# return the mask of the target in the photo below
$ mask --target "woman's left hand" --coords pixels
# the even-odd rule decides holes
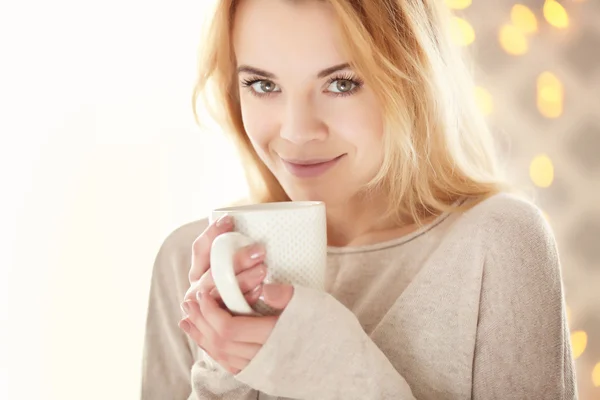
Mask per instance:
[[[220,306],[214,298],[206,293],[201,295],[198,292],[197,301],[187,300],[181,305],[187,315],[181,321],[179,325],[192,339],[199,346],[212,358],[232,374],[236,374],[245,368],[258,352],[269,337],[277,321],[278,316],[234,316]],[[287,306],[293,295],[294,290],[293,286],[276,284],[263,284],[262,295],[266,304],[275,309],[282,310]]]

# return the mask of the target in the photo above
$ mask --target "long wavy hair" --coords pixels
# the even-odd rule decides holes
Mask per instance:
[[[378,173],[364,188],[365,192],[384,194],[388,197],[389,208],[386,214],[399,220],[420,223],[424,217],[459,209],[456,201],[462,198],[479,200],[511,188],[506,182],[498,164],[493,137],[475,101],[474,85],[462,51],[451,39],[450,25],[452,14],[442,0],[272,0],[277,1],[328,1],[339,20],[351,66],[374,91],[380,100],[385,129],[383,137],[384,157]],[[252,202],[285,201],[290,200],[275,177],[256,154],[243,126],[231,32],[238,0],[218,0],[199,53],[199,71],[192,102],[195,116],[198,123],[197,102],[202,99],[210,113],[232,137],[242,159],[249,187]]]

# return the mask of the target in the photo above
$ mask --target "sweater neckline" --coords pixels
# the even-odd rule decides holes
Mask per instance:
[[[430,222],[421,226],[417,229],[399,237],[380,242],[370,244],[355,246],[327,246],[327,254],[345,254],[370,252],[403,245],[414,240],[430,231],[440,224],[449,216],[450,212],[443,212]]]

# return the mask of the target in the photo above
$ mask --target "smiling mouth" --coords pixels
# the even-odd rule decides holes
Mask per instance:
[[[346,154],[343,154],[337,157],[328,159],[312,159],[308,160],[288,159],[282,159],[283,163],[288,171],[293,175],[300,178],[314,178],[322,175],[336,165]]]

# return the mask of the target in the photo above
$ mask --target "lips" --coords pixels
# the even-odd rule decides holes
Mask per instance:
[[[293,175],[300,178],[312,178],[320,176],[336,165],[345,155],[344,154],[334,158],[324,159],[307,159],[303,160],[293,159],[282,159],[283,163],[288,171]]]

